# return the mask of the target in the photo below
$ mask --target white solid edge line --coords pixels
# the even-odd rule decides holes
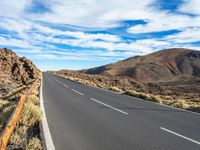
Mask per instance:
[[[190,138],[189,138],[177,133],[165,128],[161,127],[160,128],[160,129],[175,135],[190,141],[199,145],[200,145],[200,142],[197,141]]]
[[[41,76],[41,80],[40,95],[40,107],[43,113],[42,122],[43,132],[45,140],[47,150],[55,150],[55,148],[51,135],[47,120],[45,111],[44,107],[43,94],[43,79]]]
[[[89,98],[92,100],[103,105],[108,107],[112,109],[120,112],[124,114],[128,115],[128,113],[114,107],[104,103],[93,98]]]
[[[73,89],[70,89],[80,95],[84,95],[84,94],[80,92]]]

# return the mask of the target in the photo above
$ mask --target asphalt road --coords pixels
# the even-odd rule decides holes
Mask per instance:
[[[46,116],[53,142],[56,150],[200,150],[200,115],[193,113],[159,105],[133,97],[122,95],[116,93],[82,84],[59,77],[47,73],[43,73],[43,87],[42,89],[44,105]]]

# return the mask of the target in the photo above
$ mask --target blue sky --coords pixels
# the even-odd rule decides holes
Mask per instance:
[[[114,62],[137,55],[145,55],[165,48],[182,47],[200,50],[200,0],[108,0],[51,0],[0,0],[0,47],[6,47],[11,49],[21,56],[25,56],[32,60],[41,70],[74,69],[88,68]]]

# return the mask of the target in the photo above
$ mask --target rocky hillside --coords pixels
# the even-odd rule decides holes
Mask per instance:
[[[15,53],[9,49],[5,48],[1,48],[3,49],[0,49],[0,83],[24,84],[28,82],[33,79],[37,78],[40,72],[38,68],[29,60],[25,57],[20,57],[15,54],[17,53]]]
[[[140,56],[132,57],[128,59],[115,63],[93,68],[80,71],[89,74],[98,74],[110,76],[127,76],[142,82],[148,82],[168,80],[183,76],[192,77],[200,77],[200,51],[193,50],[180,48],[174,48],[172,49],[168,49],[160,51],[144,56]]]

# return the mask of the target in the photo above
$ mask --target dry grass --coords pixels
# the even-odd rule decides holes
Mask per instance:
[[[25,147],[25,150],[42,150],[42,144],[40,140],[41,139],[36,138],[38,137],[33,137],[33,138],[29,140]]]
[[[186,109],[189,110],[196,112],[199,112],[200,114],[200,106],[194,106],[196,107],[191,106]]]
[[[76,77],[64,76],[64,77],[69,79],[75,81],[85,84],[97,87],[97,84],[92,81],[84,79],[83,79]]]
[[[25,140],[25,136],[28,128],[25,126],[17,126],[15,130],[11,136],[10,140],[10,144],[15,145],[19,145],[23,140],[24,138]]]
[[[190,100],[178,99],[178,97],[162,96],[162,99],[160,96],[147,94],[134,91],[127,91],[123,93],[130,96],[132,96],[137,97],[142,99],[154,102],[161,104],[164,104],[169,105],[173,107],[184,109],[191,110],[191,111],[200,112],[200,104],[196,102],[195,103]]]
[[[17,125],[17,126],[11,136],[10,141],[10,147],[16,149],[14,148],[28,149],[33,150],[37,149],[38,150],[42,149],[42,145],[40,139],[36,138],[33,138],[33,136],[35,136],[34,130],[33,129],[37,127],[38,124],[41,119],[42,115],[42,110],[41,112],[39,105],[38,107],[39,102],[39,98],[38,97],[34,95],[30,95],[27,100],[22,111],[20,115],[20,119]],[[31,138],[33,139],[30,139]]]
[[[158,96],[154,95],[147,94],[133,91],[128,91],[124,92],[124,94],[140,98],[146,100],[154,102],[161,104],[163,104],[163,103],[167,105],[169,105],[173,107],[184,109],[193,110],[199,112],[200,105],[197,105],[197,103],[193,103],[189,100],[187,101],[183,99],[177,99],[177,97],[174,97],[172,100],[172,97],[166,96],[167,97],[163,96],[162,97],[162,98]]]
[[[139,98],[150,101],[155,102],[161,104],[163,103],[162,99],[160,97],[152,95],[147,94],[134,91],[127,91],[123,93],[126,95],[133,96]]]
[[[42,146],[40,140],[36,138],[32,138],[37,135],[39,131],[38,128],[39,121],[41,120],[42,112],[40,109],[39,104],[39,99],[36,95],[40,94],[39,93],[38,88],[39,90],[40,82],[38,82],[36,86],[33,90],[32,95],[29,96],[20,115],[20,120],[18,121],[17,126],[12,134],[10,139],[9,142],[8,149],[25,149],[26,146],[26,149],[42,149]],[[24,89],[28,88],[32,85],[27,85],[29,86],[20,86],[17,88],[11,91],[1,99],[0,100],[0,132],[2,132],[4,127],[8,122],[10,118],[16,107],[17,101]],[[38,143],[37,139],[38,140],[40,141]]]
[[[29,95],[27,99],[27,101],[31,102],[36,105],[39,105],[40,101],[38,97],[37,96],[32,94],[33,95]]]
[[[6,100],[1,100],[0,98],[0,111],[2,111],[4,107],[5,106],[9,104],[10,103]]]
[[[4,108],[1,114],[0,115],[0,123],[2,127],[5,126],[8,121],[16,106],[15,105],[11,105],[9,106]]]
[[[7,100],[4,100],[0,99],[0,105],[5,105],[9,103]]]
[[[122,92],[122,90],[116,86],[113,86],[107,89],[114,91],[115,92]]]
[[[33,126],[38,123],[41,119],[42,115],[42,110],[41,112],[40,107],[31,102],[28,101],[25,105],[22,111],[20,118],[20,123],[22,124],[31,127],[29,126]]]
[[[39,91],[40,83],[42,81],[39,80],[36,85],[32,91],[32,95],[39,95]]]
[[[185,100],[178,100],[174,102],[171,106],[178,108],[180,108],[185,109],[189,107],[189,106]]]

